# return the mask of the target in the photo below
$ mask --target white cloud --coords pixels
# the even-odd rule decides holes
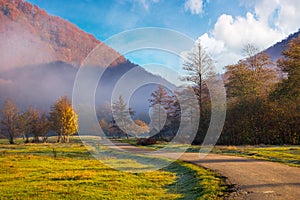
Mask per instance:
[[[199,42],[203,46],[205,50],[213,60],[215,66],[217,71],[221,73],[223,72],[224,65],[225,66],[231,64],[235,61],[239,60],[241,58],[239,54],[234,52],[235,51],[231,51],[226,47],[224,42],[220,40],[216,40],[215,38],[211,37],[206,33],[204,34],[198,38],[197,43]]]
[[[279,31],[268,26],[268,24],[256,19],[253,14],[248,12],[245,17],[239,17],[233,18],[232,16],[224,14],[220,16],[215,25],[212,34],[213,37],[217,40],[223,41],[227,47],[237,52],[246,44],[251,43],[257,46],[262,49],[267,47],[273,44],[282,38],[285,35]]]
[[[193,14],[201,14],[203,10],[203,4],[202,0],[186,0],[184,5],[185,11],[190,11],[192,15]]]
[[[212,58],[216,61],[216,65],[219,70],[224,66],[235,63],[243,57],[242,49],[244,45],[250,43],[255,45],[262,50],[285,38],[290,34],[297,31],[300,27],[300,12],[296,12],[300,9],[300,1],[288,0],[255,0],[249,3],[249,1],[241,0],[242,3],[253,7],[253,13],[249,12],[244,16],[235,16],[224,14],[220,16],[214,26],[213,30],[208,34],[206,33],[199,37],[202,45],[207,48],[207,51],[211,54]]]

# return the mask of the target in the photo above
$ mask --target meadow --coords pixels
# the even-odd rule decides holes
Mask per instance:
[[[6,140],[0,140],[0,199],[121,199],[210,199],[222,199],[227,195],[229,187],[225,184],[223,179],[216,174],[210,171],[191,164],[180,161],[175,162],[161,170],[143,173],[131,173],[120,171],[113,169],[92,157],[83,144],[75,137],[70,144],[58,144],[54,143],[40,144],[23,144],[21,140],[17,140],[17,144],[13,145],[8,144]],[[126,159],[126,162],[120,163],[125,166],[131,166],[144,167],[134,159]],[[117,162],[119,158],[109,157],[110,162]]]

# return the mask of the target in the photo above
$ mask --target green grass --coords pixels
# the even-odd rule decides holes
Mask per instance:
[[[252,158],[259,159],[286,164],[292,166],[300,167],[300,146],[293,146],[215,146],[211,153],[223,154],[237,156],[242,156]],[[202,146],[196,145],[174,144],[169,147],[172,151],[182,151],[187,148],[186,152],[199,152]],[[165,142],[161,142],[156,144],[147,146],[139,146],[145,148],[149,148],[155,150],[160,149],[165,147],[167,143]],[[124,140],[121,142],[127,142],[133,145],[137,146],[136,141],[131,139],[132,140]]]
[[[218,146],[214,148],[213,152],[216,153],[220,153],[229,155],[242,156],[258,159],[261,159],[276,162],[283,163],[292,166],[300,167],[300,146],[268,146],[264,147],[252,146]]]
[[[222,199],[226,194],[227,187],[224,183],[222,179],[212,172],[188,163],[180,162],[175,162],[168,166],[158,171],[142,173],[131,173],[115,170],[105,165],[101,162],[93,158],[82,144],[78,143],[66,144],[21,144],[21,140],[16,141],[19,144],[9,145],[5,140],[0,140],[0,199],[121,199]],[[124,158],[121,163],[117,156],[107,158],[109,162],[117,162],[125,167],[132,166],[143,168],[145,164],[139,163],[133,158]],[[72,141],[79,141],[75,137]]]

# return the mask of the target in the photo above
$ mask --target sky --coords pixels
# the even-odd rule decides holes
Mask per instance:
[[[300,1],[296,0],[113,0],[109,1],[99,0],[53,0],[49,1],[41,0],[27,0],[32,3],[46,10],[49,14],[59,16],[75,24],[80,28],[87,32],[92,34],[101,41],[105,41],[113,36],[122,32],[137,28],[152,27],[157,27],[170,29],[186,35],[195,41],[200,42],[212,58],[216,67],[218,72],[224,72],[224,66],[235,63],[244,56],[242,49],[247,44],[253,44],[262,50],[267,48],[285,38],[289,35],[297,31],[300,27]],[[159,73],[163,76],[163,72],[169,70],[160,70],[157,66],[152,69],[149,66],[153,63],[163,65],[172,70],[177,70],[180,74],[180,58],[176,55],[165,52],[158,52],[154,50],[143,50],[139,52],[133,52],[124,56],[133,62],[143,66],[150,71]]]

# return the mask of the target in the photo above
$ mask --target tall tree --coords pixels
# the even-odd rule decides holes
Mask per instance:
[[[170,108],[169,106],[170,104],[173,100],[172,96],[170,96],[168,92],[162,85],[158,85],[158,87],[155,91],[151,93],[151,98],[148,100],[150,104],[150,107],[152,107],[151,119],[152,123],[152,128],[153,128],[155,132],[159,130],[158,137],[160,139],[165,139],[162,137],[164,137],[161,130],[162,130],[165,124],[170,113],[168,108]]]
[[[270,57],[263,52],[258,52],[258,49],[252,45],[246,45],[244,50],[247,57],[236,64],[232,65],[226,67],[225,77],[228,100],[227,119],[225,125],[223,137],[235,144],[257,144],[265,142],[264,136],[270,134],[266,128],[269,121],[269,116],[268,109],[269,111],[268,96],[269,94],[278,80],[274,68],[273,64],[270,59]]]
[[[130,137],[128,136],[130,132],[129,128],[131,119],[131,115],[132,117],[134,114],[134,110],[133,112],[131,108],[128,108],[127,104],[124,101],[122,96],[120,95],[117,101],[114,101],[112,107],[113,116],[112,125],[113,129],[111,129],[120,133],[121,132],[122,132],[126,135],[127,139]],[[117,130],[119,128],[122,130]]]
[[[300,142],[300,104],[300,47],[300,37],[299,37],[292,40],[287,47],[287,49],[282,53],[284,57],[277,62],[278,66],[285,75],[285,77],[282,82],[278,83],[276,88],[274,92],[270,95],[272,103],[274,103],[277,111],[279,111],[280,115],[277,119],[276,124],[280,124],[279,129],[281,133],[281,139],[284,143],[295,144],[299,144]]]
[[[4,103],[4,107],[2,111],[1,109],[1,120],[0,122],[2,135],[3,133],[8,139],[10,144],[14,144],[14,139],[18,136],[20,135],[19,120],[18,108],[16,106],[13,100],[11,99],[7,99]]]
[[[203,100],[204,95],[204,91],[206,87],[206,85],[205,81],[215,74],[213,70],[213,62],[211,58],[206,52],[199,42],[192,51],[188,53],[185,60],[183,64],[183,69],[187,71],[188,73],[189,74],[181,78],[184,81],[192,82],[194,84],[194,88],[195,92],[198,97],[199,105],[200,110],[202,110],[202,106],[204,99]]]
[[[69,137],[78,131],[78,118],[77,114],[74,109],[73,110],[70,100],[66,97],[68,96],[63,96],[57,101],[55,103],[52,107],[51,105],[50,115],[49,119],[51,128],[53,130],[58,134],[58,142],[69,142]]]
[[[292,99],[294,99],[300,97],[300,87],[299,89],[300,81],[300,35],[299,37],[292,40],[289,44],[287,48],[282,54],[284,57],[278,60],[277,65],[278,63],[278,66],[281,70],[286,76],[286,77],[282,82],[277,85],[277,88],[275,92],[277,93],[277,97],[281,97],[279,96],[286,97]]]
[[[198,106],[200,113],[200,122],[196,124],[198,124],[198,131],[194,143],[198,144],[202,143],[208,129],[210,120],[210,98],[208,89],[207,84],[210,79],[215,76],[214,68],[212,59],[201,45],[199,41],[192,51],[188,53],[188,54],[183,65],[183,69],[187,71],[189,75],[182,77],[182,80],[190,82],[193,84],[192,86],[195,93],[198,99]]]

